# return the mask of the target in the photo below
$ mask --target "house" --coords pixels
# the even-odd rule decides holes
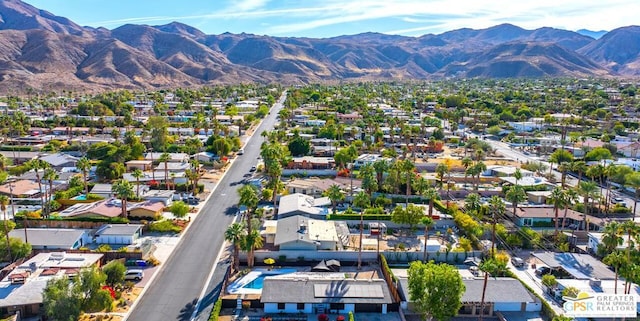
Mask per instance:
[[[167,153],[169,154],[169,158],[168,162],[177,162],[179,163],[188,162],[189,159],[189,155],[185,153]],[[145,160],[150,160],[157,164],[161,162],[158,160],[162,157],[163,153],[154,152],[150,152],[145,154]]]
[[[530,186],[549,185],[548,181],[544,177],[532,176],[527,176],[525,177],[520,178],[522,179],[517,180],[517,184],[524,187]],[[510,176],[506,177],[500,177],[500,180],[507,183],[514,185],[516,184],[516,180],[514,176]]]
[[[540,227],[555,228],[555,212],[553,206],[518,206],[514,217],[512,207],[507,208],[506,215],[512,218],[513,222],[520,227]],[[589,226],[588,231],[597,231],[608,222],[603,219],[589,215],[585,218],[585,214],[569,209],[566,212],[566,220],[564,223],[565,228],[573,228],[584,229],[584,225],[588,223]],[[559,220],[558,225],[561,227],[565,218],[565,210],[559,210],[558,215]]]
[[[365,279],[345,278],[344,272],[340,273],[325,272],[321,273],[306,273],[300,272],[265,278],[260,301],[264,304],[264,312],[269,314],[286,313],[295,313],[318,314],[323,313],[344,314],[357,311],[387,314],[389,307],[394,301],[386,282],[382,279],[375,278],[371,279]]]
[[[640,154],[640,142],[633,142],[631,143],[624,145],[626,146],[619,147],[617,151],[622,154],[626,157],[633,158],[637,158]]]
[[[359,156],[358,157],[354,163],[354,168],[360,168],[360,167],[368,164],[372,164],[377,161],[380,160],[384,160],[391,161],[391,159],[389,158],[382,157],[381,155],[375,154],[363,154]]]
[[[0,155],[1,155],[12,161],[13,165],[19,165],[24,163],[30,160],[36,159],[40,156],[40,152],[15,151],[0,151]]]
[[[15,229],[9,232],[9,237],[19,239],[25,242],[28,238],[28,242],[34,250],[73,250],[82,247],[91,242],[87,230],[81,229],[42,228],[26,228],[26,232],[24,228],[22,229]]]
[[[295,215],[287,218],[279,219],[277,222],[276,232],[273,244],[281,250],[308,250],[312,251],[319,250],[334,250],[341,249],[342,245],[334,221],[328,221],[312,219],[299,215]]]
[[[309,170],[318,169],[331,169],[335,166],[335,162],[333,158],[328,157],[301,156],[303,157],[293,157],[287,165],[287,169],[305,169]]]
[[[191,164],[188,162],[170,162],[166,163],[166,168],[169,173],[172,173],[183,172],[186,170],[191,168]],[[163,176],[164,178],[165,165],[164,161],[160,163],[156,166],[155,171],[159,172],[163,172]]]
[[[144,200],[151,202],[162,202],[165,207],[171,205],[174,195],[175,194],[173,190],[147,190],[139,196]]]
[[[353,113],[344,114],[338,113],[337,117],[339,122],[339,123],[346,124],[352,124],[363,117],[360,114],[356,112],[351,112]]]
[[[336,181],[332,179],[309,178],[305,179],[293,179],[286,183],[286,188],[289,194],[299,193],[310,196],[317,197],[321,197],[324,192],[332,185],[336,184]],[[348,189],[348,186],[342,186],[340,187]]]
[[[142,171],[149,171],[153,168],[151,160],[130,160],[132,161],[128,161],[125,163],[127,172],[131,172],[136,169],[138,169]]]
[[[329,212],[325,206],[329,206],[331,203],[329,199],[325,197],[317,199],[312,198],[314,197],[298,193],[287,195],[280,197],[278,212],[278,219],[280,219],[292,216],[299,215],[317,219],[324,219]]]
[[[145,202],[131,204],[128,209],[129,217],[134,218],[150,218],[157,219],[162,217],[164,209],[166,205],[163,201],[155,201],[149,200]]]
[[[70,218],[88,217],[93,218],[113,218],[122,215],[122,205],[120,200],[116,199],[107,199],[105,200],[99,201],[92,203],[82,203],[76,204],[58,213],[59,217]]]
[[[40,186],[36,182],[28,180],[17,180],[15,181],[6,183],[0,186],[0,194],[8,196],[12,198],[25,198],[38,199],[41,193],[40,190]],[[45,187],[43,185],[43,190]]]
[[[204,162],[206,163],[216,161],[220,159],[220,157],[213,153],[209,152],[201,152],[194,155],[194,158],[200,162]]]
[[[142,236],[142,229],[143,225],[139,224],[108,224],[100,227],[94,234],[95,242],[99,244],[108,244],[129,245],[133,243]]]
[[[51,165],[55,169],[60,169],[64,167],[76,167],[77,162],[78,158],[68,155],[60,153],[43,156],[39,159]]]
[[[106,199],[110,198],[114,196],[114,194],[112,190],[112,184],[106,184],[98,183],[100,184],[95,184],[93,188],[90,190],[90,194],[94,194]]]
[[[588,234],[587,251],[593,254],[596,254],[598,250],[599,245],[602,243],[602,238],[604,234],[605,233],[593,232],[589,232]],[[617,246],[616,249],[621,250],[625,249],[629,246],[629,241],[627,237],[623,238],[623,243]]]
[[[532,252],[531,254],[536,262],[539,262],[547,266],[552,269],[560,269],[568,273],[573,279],[586,280],[590,280],[594,279],[599,280],[614,280],[616,276],[613,270],[596,258],[588,254],[584,254],[565,252],[552,252],[547,251],[543,252]]]
[[[514,176],[516,171],[518,168],[514,166],[489,165],[491,166],[487,166],[487,170],[484,174],[489,176],[502,177],[507,177]],[[520,173],[521,173],[523,177],[530,177],[534,175],[534,173],[528,170],[520,169]]]
[[[526,192],[528,201],[538,204],[546,204],[547,199],[549,198],[552,192],[550,191],[528,191]]]
[[[43,301],[43,292],[46,287],[49,280],[66,275],[72,276],[77,274],[80,269],[96,265],[99,266],[104,254],[94,253],[82,253],[74,254],[62,252],[53,252],[51,253],[40,253],[18,266],[4,279],[0,283],[0,311],[10,315],[19,313],[21,318],[33,317],[42,314],[41,308]]]
[[[542,308],[542,303],[527,290],[518,279],[503,277],[492,277],[487,283],[484,299],[485,316],[494,316],[496,312],[539,312]],[[461,297],[462,306],[458,313],[460,317],[476,316],[480,315],[483,292],[484,279],[480,278],[463,278],[463,282],[465,286],[465,291]],[[399,277],[403,305],[407,305],[409,313],[414,313],[412,302],[409,301],[408,284],[408,278],[404,277]]]

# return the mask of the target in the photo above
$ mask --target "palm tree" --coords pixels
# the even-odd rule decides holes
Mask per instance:
[[[468,174],[467,171],[473,163],[473,160],[469,157],[464,157],[461,161],[461,163],[464,168],[465,172],[464,176],[465,182],[466,183],[467,178]]]
[[[443,188],[444,190],[444,184],[445,176],[448,170],[446,165],[444,163],[440,163],[436,166],[435,171],[435,172],[437,175],[441,191]]]
[[[615,276],[614,290],[614,294],[618,294],[617,293],[619,274],[619,268],[628,264],[627,258],[624,254],[619,251],[614,251],[604,257],[603,262],[604,263],[614,268]]]
[[[45,195],[45,194],[47,194],[42,192],[42,182],[40,174],[39,170],[40,172],[41,168],[43,170],[50,167],[50,164],[40,159],[33,159],[25,163],[27,167],[28,168],[34,170],[36,175],[36,179],[39,186],[39,191],[41,195],[41,206],[43,213],[45,210],[45,201],[44,203]]]
[[[571,188],[563,190],[563,191],[565,195],[566,206],[564,207],[564,211],[561,228],[563,231],[566,225],[566,219],[568,212],[570,206],[575,203],[578,202],[579,198],[578,197],[579,195],[576,189],[572,188]]]
[[[481,198],[479,194],[475,193],[471,193],[466,196],[465,201],[465,212],[469,213],[470,212],[474,214],[475,215],[479,215],[478,211],[481,207]]]
[[[133,186],[127,180],[121,179],[115,183],[112,187],[112,191],[121,201],[122,217],[127,219],[127,201],[129,198],[133,198],[134,194],[133,190]]]
[[[517,185],[513,185],[507,192],[505,196],[508,201],[512,202],[514,219],[516,217],[516,213],[518,204],[524,201],[527,197],[525,192],[522,186]]]
[[[0,171],[6,171],[7,167],[11,165],[11,159],[3,155],[0,155]]]
[[[239,271],[239,253],[244,235],[244,227],[241,223],[237,223],[237,222],[232,224],[225,230],[224,237],[226,241],[231,242],[233,249],[233,267],[234,271]]]
[[[580,193],[584,197],[585,212],[585,218],[589,213],[590,200],[599,197],[600,193],[600,189],[595,182],[591,182],[583,181],[578,186]]]
[[[433,216],[433,212],[434,204],[435,200],[439,199],[439,192],[434,188],[427,188],[422,194],[422,196],[428,198],[429,202],[428,215],[431,219]]]
[[[254,250],[259,249],[263,246],[263,238],[258,230],[252,230],[250,234],[243,235],[243,238],[241,244],[242,249],[247,252],[247,264],[250,269],[254,266]]]
[[[575,161],[571,163],[571,170],[574,172],[578,173],[578,183],[582,181],[582,177],[586,172],[588,168],[587,164],[583,161],[579,160],[575,160]]]
[[[88,173],[91,167],[91,163],[89,159],[85,157],[83,157],[78,160],[76,164],[76,168],[82,172],[84,185],[85,189],[85,195],[88,195]]]
[[[336,209],[337,203],[342,201],[346,198],[342,190],[339,185],[335,184],[332,184],[328,189],[323,192],[323,195],[331,200],[332,206],[332,210],[334,214],[336,213]]]
[[[361,263],[362,247],[363,241],[362,243],[364,225],[363,218],[364,213],[365,209],[370,206],[370,199],[368,194],[362,191],[355,195],[353,202],[354,206],[360,208],[360,239],[359,243],[358,262],[358,270],[361,269]]]
[[[487,169],[486,165],[483,161],[479,161],[472,167],[476,168],[474,172],[476,176],[476,191],[478,190],[480,182],[480,175],[486,171]]]
[[[7,206],[10,202],[9,198],[5,195],[0,195],[0,209],[2,210],[4,219],[3,224],[4,222],[4,230],[6,239],[9,261],[13,263],[13,261],[10,244],[9,230],[8,229],[7,222],[8,222],[6,214]],[[26,230],[26,225],[25,228]]]
[[[362,180],[361,183],[362,188],[366,191],[371,199],[373,192],[377,191],[378,189],[377,181],[375,175],[375,171],[372,165],[366,164],[359,169],[358,177]]]
[[[400,161],[400,167],[401,173],[405,173],[406,193],[406,204],[408,205],[409,196],[411,195],[412,176],[414,176],[415,164],[408,159],[407,159]]]
[[[554,233],[555,238],[557,239],[559,224],[559,208],[567,206],[566,201],[566,195],[562,187],[555,187],[552,191],[548,200],[554,207],[555,232]]]
[[[259,201],[258,190],[252,185],[243,185],[238,191],[239,197],[240,195],[239,205],[243,205],[247,208],[245,216],[246,220],[247,236],[248,237],[252,235],[252,223],[253,213],[257,206]],[[247,262],[249,267],[253,267],[254,261],[254,251],[253,246],[249,246],[249,248],[247,251]]]
[[[635,244],[633,240],[636,240],[640,234],[640,227],[633,221],[625,221],[621,226],[622,231],[627,234],[626,262],[631,262],[631,250],[635,248]],[[625,294],[628,293],[627,289],[629,282],[629,278],[626,278],[625,285]]]
[[[161,154],[159,158],[159,162],[162,162],[164,165],[164,175],[165,189],[168,190],[169,188],[168,177],[169,179],[168,168],[168,162],[171,158],[170,154],[166,152],[165,152]]]
[[[624,240],[622,236],[623,233],[622,224],[615,221],[613,221],[605,225],[603,232],[600,248],[595,250],[602,253],[611,253],[624,243]]]
[[[384,180],[384,173],[388,170],[390,165],[388,161],[384,159],[378,159],[380,160],[376,160],[373,164],[373,167],[376,173],[376,178],[379,189],[383,186]]]
[[[48,217],[50,208],[49,203],[51,200],[51,196],[53,192],[53,181],[59,179],[59,175],[57,171],[52,168],[46,168],[43,175],[43,178],[48,181],[49,185],[47,200],[45,204],[46,205],[43,209],[45,216]]]
[[[139,168],[135,168],[133,172],[132,173],[132,178],[133,176],[136,180],[136,198],[140,199],[140,178],[144,177],[144,173]]]
[[[571,163],[565,162],[563,162],[558,165],[558,169],[561,173],[561,186],[564,187],[566,186],[566,181],[567,173],[571,168],[572,167]]]
[[[424,242],[425,242],[424,246],[423,261],[426,263],[428,260],[428,254],[427,247],[429,238],[428,233],[430,228],[434,225],[434,221],[432,217],[424,217],[421,219],[421,223],[425,225],[424,235]]]
[[[506,209],[505,204],[499,196],[495,195],[490,198],[489,203],[489,207],[493,218],[492,237],[492,259],[495,259],[495,242],[496,244],[495,235],[495,230],[497,219],[504,216]]]

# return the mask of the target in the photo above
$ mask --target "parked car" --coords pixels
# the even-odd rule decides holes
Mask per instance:
[[[250,172],[255,172],[257,168],[255,167],[257,166],[252,166],[250,170]]]
[[[612,198],[611,201],[612,204],[619,204],[626,207],[626,204],[623,198],[617,197],[616,198]]]
[[[463,264],[469,266],[476,266],[476,267],[480,265],[481,261],[481,259],[476,257],[469,257],[464,260]]]
[[[183,202],[187,203],[189,205],[198,205],[200,201],[200,199],[199,198],[192,196],[188,196],[190,197],[183,198]]]
[[[522,258],[513,256],[511,259],[512,264],[516,267],[523,267],[525,264],[524,260]]]
[[[535,273],[536,275],[542,277],[540,276],[546,275],[551,273],[551,268],[550,268],[546,266],[539,266],[535,271]]]
[[[141,260],[129,259],[130,260],[126,260],[125,263],[126,266],[139,266],[144,267],[148,265],[146,261],[145,260]]]
[[[242,149],[240,149],[237,151],[237,155],[243,155],[244,154],[244,150]]]
[[[143,270],[139,269],[132,269],[126,271],[124,279],[126,280],[130,280],[139,281],[144,277],[144,273]]]

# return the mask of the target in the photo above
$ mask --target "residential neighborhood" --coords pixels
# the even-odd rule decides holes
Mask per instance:
[[[78,318],[109,317],[113,320],[138,320],[179,281],[175,272],[190,273],[181,295],[197,297],[187,310],[194,315],[213,315],[220,320],[328,320],[402,320],[483,318],[493,320],[563,320],[574,316],[564,307],[582,294],[628,295],[638,302],[638,245],[640,230],[635,214],[640,180],[636,156],[639,144],[636,84],[610,80],[574,80],[495,81],[345,84],[338,86],[240,86],[147,93],[116,92],[92,97],[85,95],[34,98],[0,97],[6,102],[0,160],[0,200],[6,241],[0,245],[2,259],[0,309],[1,317],[19,314],[22,319],[55,318],[62,299],[56,290],[101,280],[91,305],[78,302]],[[453,290],[438,294],[440,301],[432,303],[424,296],[443,287]],[[434,284],[426,275],[447,283]]]

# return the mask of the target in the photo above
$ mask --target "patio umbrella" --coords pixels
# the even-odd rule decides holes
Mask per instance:
[[[272,265],[276,263],[275,259],[271,258],[267,258],[263,260],[264,263],[268,265]]]

